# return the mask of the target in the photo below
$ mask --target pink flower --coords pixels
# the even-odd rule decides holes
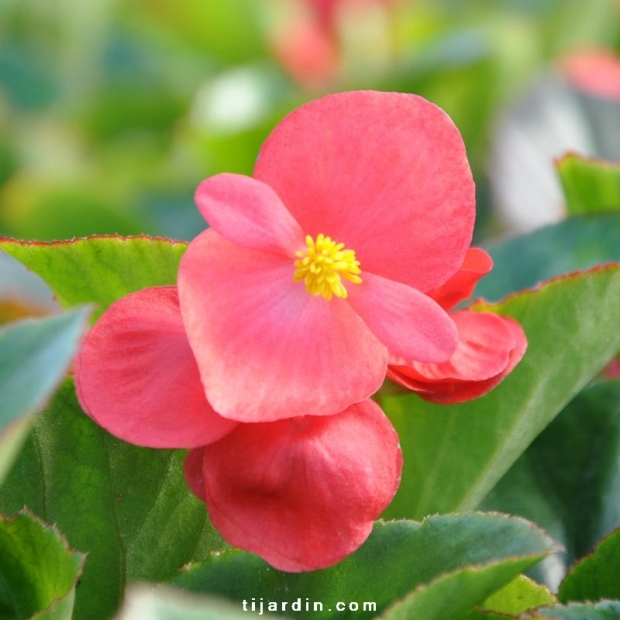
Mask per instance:
[[[620,58],[614,53],[603,50],[592,49],[577,51],[562,57],[559,61],[560,68],[570,84],[576,88],[592,95],[618,101],[620,97]]]
[[[191,242],[180,266],[178,287],[145,288],[113,303],[86,336],[75,364],[77,395],[84,410],[101,426],[125,441],[154,448],[190,448],[185,473],[192,490],[206,501],[212,521],[230,543],[259,554],[276,567],[291,572],[331,566],[356,549],[369,535],[373,521],[387,506],[398,486],[402,461],[396,433],[378,406],[367,398],[382,385],[389,359],[398,364],[445,364],[458,344],[455,324],[441,304],[471,288],[477,277],[462,267],[471,236],[474,214],[473,182],[459,133],[444,112],[417,96],[358,91],[330,96],[300,108],[276,127],[261,151],[254,178],[222,173],[202,183],[197,192],[197,205],[212,227]]]
[[[499,384],[514,368],[522,358],[527,347],[527,340],[519,323],[513,319],[490,313],[462,310],[451,313],[457,327],[459,340],[457,348],[449,360],[438,364],[414,362],[408,365],[390,364],[387,374],[388,378],[415,392],[423,399],[440,404],[451,404],[463,402],[482,396]],[[492,264],[490,257],[483,250],[472,248],[468,252],[461,268],[452,278],[441,287],[430,293],[444,308],[450,309],[471,295],[478,279],[490,271]]]
[[[474,217],[474,187],[462,139],[450,119],[436,106],[415,95],[366,91],[335,94],[305,105],[283,119],[263,145],[252,177],[224,173],[203,181],[196,193],[197,206],[211,226],[191,243],[181,262],[178,281],[181,315],[208,400],[221,416],[243,422],[265,422],[305,415],[332,415],[368,398],[380,387],[387,370],[388,357],[401,365],[445,362],[453,353],[458,343],[454,321],[427,293],[447,281],[461,265],[471,239]]]
[[[265,423],[242,424],[221,440],[204,448],[190,451],[186,463],[186,476],[191,488],[207,505],[212,522],[225,539],[235,546],[257,553],[278,570],[294,572],[318,569],[333,565],[357,549],[370,534],[373,522],[389,504],[399,484],[402,464],[402,456],[395,431],[379,407],[371,399],[354,405],[334,416],[305,416]]]
[[[142,446],[161,448],[191,448],[185,465],[189,485],[206,504],[213,523],[229,543],[256,553],[281,570],[294,571],[310,570],[332,565],[359,547],[370,533],[374,519],[388,506],[399,484],[402,459],[397,436],[388,419],[373,401],[361,402],[336,415],[296,417],[270,423],[242,424],[220,417],[207,402],[195,362],[184,332],[175,286],[139,290],[111,305],[87,335],[75,364],[77,395],[84,410],[102,427],[123,440]]]

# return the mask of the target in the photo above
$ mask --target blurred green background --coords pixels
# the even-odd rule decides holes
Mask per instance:
[[[598,49],[612,55],[620,45],[620,5],[612,0],[255,0],[55,0],[0,0],[0,235],[43,240],[62,239],[99,233],[148,234],[189,240],[205,227],[193,204],[193,190],[203,178],[225,170],[250,174],[260,145],[272,127],[292,108],[329,92],[363,88],[417,93],[437,103],[449,113],[464,136],[478,188],[478,240],[520,228],[502,213],[502,203],[515,194],[513,164],[525,175],[517,179],[519,200],[544,210],[536,155],[552,160],[539,138],[547,126],[568,134],[576,127],[593,133],[592,100],[601,98],[569,78],[560,63],[564,56]],[[554,112],[555,98],[578,106],[569,121]],[[516,125],[519,144],[534,140],[533,149],[516,148],[510,141]],[[609,96],[612,120],[618,116],[613,93]],[[546,141],[558,148],[557,132]],[[542,121],[530,124],[531,115],[542,114]],[[600,79],[612,80],[613,69]],[[517,124],[525,118],[527,130]]]

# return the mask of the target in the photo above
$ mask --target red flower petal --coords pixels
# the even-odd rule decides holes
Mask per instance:
[[[414,364],[408,367],[399,365],[389,366],[387,376],[401,385],[416,392],[421,397],[428,401],[440,404],[452,404],[467,401],[482,396],[498,385],[514,368],[522,358],[527,347],[527,340],[519,323],[510,318],[487,313],[476,313],[467,311],[452,314],[459,331],[459,346],[450,360],[441,364]]]
[[[208,229],[191,243],[182,260],[179,272],[179,292],[184,323],[210,403],[222,415],[243,422],[264,422],[296,415],[329,415],[341,411],[351,404],[368,398],[381,386],[387,366],[387,350],[345,301],[335,298],[330,301],[307,294],[303,283],[293,282],[294,266],[289,259],[232,244]]]
[[[364,320],[370,329],[388,349],[391,359],[406,363],[416,360],[431,362],[442,362],[449,358],[457,347],[457,333],[454,323],[450,317],[436,302],[414,288],[371,274],[364,274],[362,285],[349,287],[348,301],[352,307]]]
[[[262,147],[254,176],[272,187],[306,234],[316,237],[321,232],[356,252],[363,273],[371,272],[425,291],[438,286],[457,270],[470,243],[475,214],[474,186],[461,136],[449,117],[436,106],[415,95],[366,91],[331,95],[305,105],[288,115],[274,130]]]
[[[467,299],[472,295],[478,280],[485,276],[491,271],[493,264],[492,260],[486,251],[478,248],[471,248],[467,251],[463,263],[457,272],[450,277],[445,283],[429,292],[427,294],[434,299],[446,310],[450,310],[459,303]]]
[[[110,306],[87,335],[75,363],[75,375],[77,394],[83,409],[101,426],[117,437],[133,444],[156,448],[185,448],[201,446],[220,439],[236,425],[216,414],[207,402],[193,355],[186,337],[179,310],[176,287],[146,288],[123,298]]]
[[[241,246],[294,257],[296,251],[305,246],[305,236],[297,223],[272,189],[267,185],[249,177],[238,174],[222,173],[201,182],[194,196],[200,212],[214,230],[228,240]]]
[[[206,490],[204,482],[203,470],[203,466],[205,447],[193,448],[188,452],[184,461],[184,474],[186,482],[191,492],[199,499],[203,502],[206,502]]]
[[[399,484],[402,461],[397,435],[380,408],[373,401],[363,401],[334,416],[306,416],[269,423],[241,425],[226,438],[205,448],[204,477],[210,518],[223,537],[233,545],[258,554],[277,569],[292,572],[318,569],[333,565],[358,548],[370,534],[373,521],[389,504]]]

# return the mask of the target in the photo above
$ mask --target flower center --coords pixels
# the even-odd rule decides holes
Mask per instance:
[[[305,281],[306,291],[315,296],[322,295],[328,302],[334,295],[341,298],[347,298],[347,291],[340,278],[344,278],[352,283],[358,284],[362,282],[360,276],[360,263],[356,258],[355,251],[350,249],[344,249],[344,244],[335,242],[329,237],[319,233],[315,241],[309,234],[305,239],[308,250],[295,252],[299,259],[294,262],[295,269],[294,282]]]

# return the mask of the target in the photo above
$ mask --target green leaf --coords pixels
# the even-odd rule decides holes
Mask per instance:
[[[566,207],[570,215],[592,215],[607,211],[620,211],[620,165],[609,161],[584,157],[574,153],[569,153],[556,162],[556,169],[559,175],[566,200]]]
[[[14,422],[0,432],[0,483],[3,481],[19,452],[29,432],[31,421],[31,417],[25,417]]]
[[[86,330],[90,309],[79,308],[57,315],[42,319],[27,319],[7,325],[0,330],[0,393],[2,397],[0,403],[0,483],[4,477],[25,437],[28,422],[17,419],[35,412],[43,406],[66,372],[83,334]]]
[[[593,554],[580,561],[566,576],[560,586],[558,593],[559,600],[564,603],[571,601],[594,601],[602,599],[620,599],[620,527],[600,542]]]
[[[620,602],[616,601],[605,601],[595,604],[571,604],[567,606],[557,605],[537,610],[531,615],[522,616],[520,620],[544,620],[552,618],[559,618],[562,620],[618,620],[620,617]]]
[[[504,242],[486,247],[494,260],[494,267],[490,274],[481,280],[476,288],[476,295],[492,301],[500,300],[509,293],[532,287],[545,280],[579,270],[586,269],[608,262],[620,262],[620,213],[609,213],[595,217],[574,217],[525,235],[519,236]]]
[[[510,376],[487,396],[461,405],[443,406],[426,403],[414,395],[399,397],[384,396],[381,403],[398,431],[404,456],[404,467],[400,489],[386,513],[389,517],[419,518],[429,514],[474,508],[535,438],[578,391],[595,376],[620,347],[620,266],[610,266],[556,280],[537,289],[512,296],[504,303],[494,306],[477,305],[475,310],[487,310],[516,318],[523,325],[529,344],[525,357]]]
[[[200,596],[184,593],[169,588],[136,587],[129,590],[122,612],[116,620],[247,620],[251,607],[244,610],[241,604],[228,601],[219,597],[205,595]],[[282,618],[264,611],[260,616],[267,619],[276,617]]]
[[[52,289],[63,307],[69,307],[83,303],[98,303],[100,313],[115,300],[137,290],[151,286],[175,285],[179,261],[188,243],[144,236],[127,238],[111,236],[107,237],[94,237],[63,242],[45,243],[0,239],[0,249],[16,258],[44,280]]]
[[[76,599],[75,620],[109,618],[120,604],[126,584],[138,580],[158,581],[168,578],[187,562],[205,557],[208,551],[226,547],[208,521],[204,505],[189,493],[182,474],[183,452],[140,448],[116,440],[87,417],[77,403],[71,383],[67,381],[44,413],[36,417],[31,434],[5,482],[0,488],[0,512],[10,513],[26,506],[46,522],[56,523],[72,545],[89,554]]]
[[[61,537],[56,529],[45,525],[26,511],[22,511],[10,518],[0,517],[0,618],[30,618],[34,616],[41,620],[71,620],[76,584],[81,572],[84,558],[82,554],[69,549],[65,540]]]
[[[522,575],[521,575],[506,586],[492,595],[481,604],[480,609],[485,610],[492,611],[504,614],[517,615],[526,611],[545,605],[551,605],[557,602],[555,596],[545,587]]]
[[[477,566],[462,570],[440,577],[426,587],[420,587],[397,603],[381,616],[381,620],[409,620],[413,618],[423,618],[427,620],[460,620],[470,610],[496,589],[498,584],[504,583],[518,572],[519,567],[523,567],[523,563],[513,562],[505,562],[501,564],[482,567]]]
[[[481,505],[485,509],[508,511],[536,522],[565,545],[567,552],[562,561],[568,564],[592,550],[601,536],[620,525],[620,505],[619,498],[620,469],[620,381],[598,383],[583,390],[541,434],[496,486]]]
[[[542,531],[523,520],[496,514],[473,513],[430,517],[421,523],[406,521],[377,523],[367,542],[355,553],[332,568],[300,574],[289,574],[276,571],[255,555],[235,550],[212,556],[206,561],[191,567],[172,580],[174,584],[191,591],[218,594],[237,601],[258,604],[262,601],[266,610],[285,614],[296,611],[312,611],[312,618],[372,618],[412,591],[416,602],[437,606],[447,598],[451,598],[452,605],[441,609],[448,615],[438,616],[445,620],[456,616],[452,615],[481,602],[552,550],[553,544]],[[268,609],[269,602],[277,602],[277,609]]]

